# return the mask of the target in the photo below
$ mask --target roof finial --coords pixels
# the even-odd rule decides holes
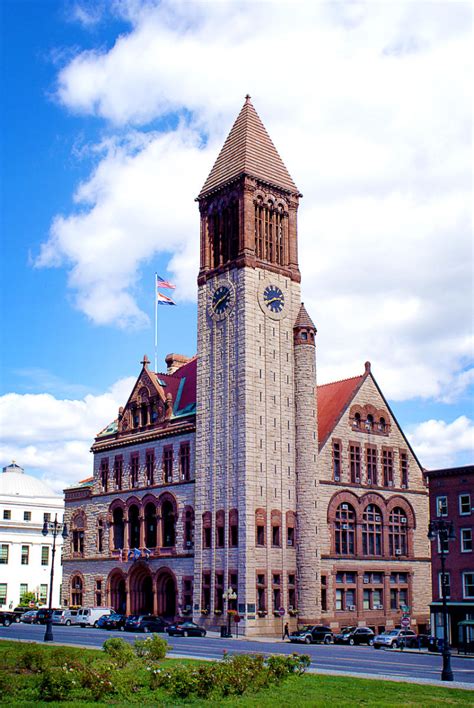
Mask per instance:
[[[371,373],[371,363],[370,361],[366,361],[365,364],[365,372],[368,373],[366,374]]]
[[[148,366],[150,362],[150,361],[146,354],[145,354],[142,361],[140,362],[146,370],[147,368],[148,370]]]
[[[245,103],[248,104],[250,103],[251,96],[248,94],[246,94],[245,99]]]

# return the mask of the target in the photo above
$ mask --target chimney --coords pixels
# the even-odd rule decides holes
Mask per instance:
[[[187,363],[192,359],[180,354],[171,353],[166,356],[165,361],[167,365],[167,374],[172,374],[176,371],[182,366]]]

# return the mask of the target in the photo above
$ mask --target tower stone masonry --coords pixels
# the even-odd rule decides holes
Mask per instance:
[[[198,356],[167,355],[165,373],[151,371],[146,355],[133,390],[116,418],[94,439],[94,476],[66,492],[66,519],[72,534],[64,549],[63,603],[70,605],[107,605],[128,613],[151,612],[172,619],[189,618],[213,630],[227,624],[227,613],[240,615],[239,631],[249,636],[280,634],[283,621],[328,624],[334,629],[353,624],[368,625],[378,631],[399,625],[402,615],[409,613],[411,626],[424,629],[428,619],[430,560],[425,530],[428,520],[428,498],[421,467],[367,363],[362,375],[318,387],[316,375],[316,327],[301,301],[297,216],[300,194],[248,96],[198,196],[200,219],[200,266],[198,276]]]

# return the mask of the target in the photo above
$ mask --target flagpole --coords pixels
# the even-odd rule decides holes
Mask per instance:
[[[158,292],[158,284],[157,273],[155,273],[154,301],[155,303],[155,358],[154,356],[155,362],[155,366],[154,371],[156,372],[158,371],[157,362],[158,332],[158,296],[157,298]]]

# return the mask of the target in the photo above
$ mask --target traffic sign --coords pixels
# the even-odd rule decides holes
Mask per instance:
[[[410,625],[410,617],[406,617],[406,616],[401,619],[401,626],[404,628],[408,628]]]
[[[236,614],[235,616],[234,614],[234,623],[238,624],[241,620],[241,619],[240,615]]]
[[[283,617],[285,614],[285,610],[282,606],[280,609],[279,607],[278,613],[280,617]]]

